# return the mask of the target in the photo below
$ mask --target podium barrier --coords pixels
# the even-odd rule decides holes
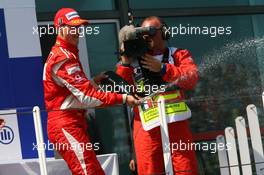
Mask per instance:
[[[41,175],[47,175],[46,155],[45,152],[44,145],[43,134],[41,121],[41,117],[40,110],[38,106],[35,106],[33,109],[33,115],[35,131],[37,144],[37,148],[39,160],[40,172]]]
[[[235,120],[236,128],[228,127],[225,130],[225,136],[219,135],[216,139],[217,143],[227,143],[231,145],[231,149],[227,150],[228,149],[220,150],[218,152],[218,158],[220,166],[220,171],[221,175],[240,175],[238,174],[247,175],[253,175],[252,166],[255,166],[256,175],[264,175],[264,162],[263,145],[261,135],[259,122],[257,108],[255,105],[251,104],[246,107],[247,115],[247,124],[244,117],[238,116]],[[253,159],[251,159],[250,150],[252,148],[253,155]],[[264,103],[264,92],[262,95],[263,105]],[[249,138],[251,142],[251,146],[248,142]],[[249,137],[247,132],[248,130],[250,135]],[[240,158],[240,162],[238,161],[238,157]],[[255,160],[252,163],[251,160]],[[236,148],[238,144],[238,149]]]
[[[23,160],[19,162],[12,162],[1,164],[0,165],[0,174],[3,175],[39,175],[41,174],[40,170],[40,166],[39,159],[31,159],[29,160]],[[97,158],[101,165],[106,175],[119,175],[118,158],[117,154],[113,153],[115,154],[112,154],[98,155]],[[47,174],[50,175],[59,175],[57,174],[66,175],[70,175],[72,174],[68,168],[66,162],[62,159],[47,158],[46,160]]]
[[[161,96],[158,101],[159,116],[160,122],[160,127],[162,143],[163,152],[164,164],[166,174],[171,175],[173,175],[172,161],[171,159],[170,144],[169,137],[168,126],[165,111],[165,101],[163,97]]]

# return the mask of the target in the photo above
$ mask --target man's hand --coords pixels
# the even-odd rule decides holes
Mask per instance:
[[[93,80],[97,85],[101,83],[102,80],[107,78],[108,76],[103,73],[105,72],[100,73],[100,74],[95,76],[92,78]]]
[[[5,123],[4,119],[1,119],[0,117],[0,129],[2,129],[4,127]]]
[[[140,101],[136,99],[132,96],[131,95],[127,95],[126,100],[126,104],[130,106],[133,106],[141,104],[140,103]]]
[[[142,66],[147,69],[153,72],[160,72],[162,68],[162,63],[158,60],[156,59],[152,56],[148,54],[145,54],[145,56],[142,56],[143,61],[142,59],[141,63],[143,64]]]
[[[129,166],[130,170],[134,172],[136,169],[136,165],[135,160],[131,160],[129,164]]]

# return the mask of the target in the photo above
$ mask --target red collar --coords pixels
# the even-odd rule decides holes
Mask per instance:
[[[64,48],[70,51],[71,53],[72,51],[75,55],[79,55],[78,54],[79,51],[77,47],[67,42],[63,39],[61,37],[57,36],[56,42],[55,44],[56,46]]]

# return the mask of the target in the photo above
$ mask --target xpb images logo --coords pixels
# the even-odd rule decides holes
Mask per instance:
[[[4,144],[8,144],[12,143],[12,142],[14,139],[14,133],[12,129],[10,127],[6,126],[4,127],[0,130],[0,143]]]

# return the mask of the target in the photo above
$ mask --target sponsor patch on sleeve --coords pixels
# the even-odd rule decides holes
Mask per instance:
[[[81,71],[80,66],[77,64],[73,64],[75,65],[71,65],[67,67],[66,66],[66,70],[69,76],[70,75],[71,75],[77,72]]]

